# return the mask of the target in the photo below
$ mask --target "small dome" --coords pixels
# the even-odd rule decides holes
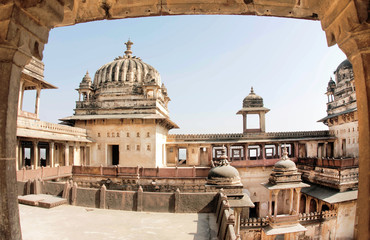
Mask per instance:
[[[227,166],[219,166],[212,168],[209,172],[208,177],[209,179],[216,178],[229,178],[231,179],[239,177],[239,173],[236,168],[233,167],[229,165]]]
[[[254,93],[253,87],[251,87],[251,91],[249,95],[248,96],[244,98],[243,103],[243,108],[258,107],[263,107],[263,98],[259,96]]]
[[[141,59],[132,55],[131,46],[133,44],[130,40],[126,43],[127,49],[123,57],[118,57],[113,61],[106,64],[101,67],[96,71],[94,79],[94,86],[97,88],[105,84],[111,83],[115,83],[123,85],[132,85],[151,84],[155,84],[161,87],[161,81],[159,72],[153,67],[148,64],[144,63]]]
[[[89,88],[91,85],[92,81],[90,76],[89,75],[88,71],[87,71],[81,82],[79,86],[81,88],[87,88],[85,87]]]
[[[293,171],[297,170],[296,165],[294,162],[288,159],[289,160],[281,160],[276,163],[275,163],[274,167],[274,171]]]
[[[230,166],[225,153],[225,149],[223,149],[223,154],[222,154],[220,162],[218,166],[214,167],[209,171],[207,179],[207,183],[213,185],[232,185],[241,184],[240,176],[238,170],[232,166]]]
[[[335,72],[337,72],[341,69],[345,69],[352,68],[352,65],[348,59],[345,60],[341,63],[339,64]]]
[[[273,171],[276,172],[294,171],[297,171],[296,164],[288,158],[288,154],[286,150],[286,148],[284,152],[283,151],[283,156],[280,161],[276,162],[273,168]]]
[[[330,79],[329,83],[328,81],[328,86],[331,87],[336,85],[335,81],[331,78]]]

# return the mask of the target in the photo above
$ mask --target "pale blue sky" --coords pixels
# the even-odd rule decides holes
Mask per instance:
[[[248,95],[252,85],[257,95],[263,96],[265,107],[272,109],[266,116],[266,131],[290,131],[326,129],[325,125],[315,122],[326,115],[326,98],[325,94],[327,83],[338,65],[345,59],[345,55],[335,46],[329,48],[319,22],[268,17],[240,16],[169,16],[94,22],[53,29],[50,33],[49,41],[44,50],[45,80],[59,87],[59,90],[42,90],[40,116],[41,120],[56,122],[61,118],[72,115],[78,95],[75,91],[87,69],[92,78],[96,70],[102,65],[111,61],[116,57],[124,54],[124,43],[130,37],[134,44],[132,48],[134,54],[158,70],[172,100],[169,105],[171,119],[179,125],[181,129],[170,131],[174,133],[222,133],[243,131],[241,116],[235,113],[241,108],[244,97]]]

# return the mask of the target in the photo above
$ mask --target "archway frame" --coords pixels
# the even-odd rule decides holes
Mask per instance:
[[[19,84],[22,69],[30,60],[32,56],[41,59],[44,46],[47,42],[50,29],[54,27],[72,25],[83,22],[107,19],[120,19],[132,17],[175,15],[213,14],[234,15],[250,15],[284,17],[314,20],[320,20],[329,46],[337,44],[346,55],[353,65],[355,80],[359,121],[359,153],[360,159],[359,194],[357,206],[357,218],[362,220],[358,226],[355,235],[360,239],[366,239],[370,238],[369,220],[370,192],[369,188],[370,164],[370,149],[369,145],[370,133],[370,53],[369,0],[220,0],[216,1],[202,0],[187,1],[175,0],[122,1],[112,0],[2,0],[0,4],[0,79],[2,87],[0,89],[0,144],[0,235],[7,239],[21,239],[21,233],[17,200],[15,165],[16,126]]]

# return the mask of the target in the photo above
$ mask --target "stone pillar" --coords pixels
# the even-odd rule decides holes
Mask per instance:
[[[234,208],[235,224],[235,232],[236,236],[240,235],[240,217],[242,209],[240,208]]]
[[[298,142],[294,142],[296,143],[292,144],[292,147],[294,147],[294,157],[297,158],[299,157],[299,143]]]
[[[268,212],[270,218],[272,215],[272,191],[269,191],[269,201]]]
[[[311,197],[307,195],[306,200],[306,204],[305,213],[310,213],[310,205]]]
[[[290,203],[289,214],[292,215],[293,213],[293,206],[294,194],[293,196],[294,192],[294,189],[290,189]],[[300,200],[299,198],[298,201]]]
[[[16,164],[16,170],[19,170],[19,160],[20,156],[19,151],[19,144],[20,146],[19,140],[17,140],[16,149],[16,154],[15,158]]]
[[[246,130],[247,128],[247,119],[246,114],[244,111],[242,115],[243,117],[243,132],[244,134],[248,131]]]
[[[22,79],[20,82],[19,93],[18,107],[18,111],[19,113],[22,109],[23,100],[24,92],[24,82]]]
[[[1,215],[0,224],[0,236],[4,239],[22,239],[21,234],[17,196],[15,147],[16,145],[16,129],[19,89],[19,82],[21,75],[22,68],[26,65],[30,57],[19,51],[10,44],[8,45],[2,37],[6,37],[11,24],[2,19],[7,17],[5,12],[1,12],[2,16],[0,27],[0,32],[5,33],[0,35],[0,67],[0,81],[1,85],[0,92],[0,174],[0,211]],[[12,19],[12,24],[16,24]]]
[[[36,98],[35,107],[35,113],[37,118],[39,118],[39,111],[40,99],[41,87],[39,86],[37,86]]]
[[[326,159],[327,155],[327,148],[328,142],[325,142],[324,145],[323,153],[323,157],[325,157]]]
[[[261,132],[265,132],[265,112],[260,112],[259,115],[259,123]]]
[[[226,145],[227,151],[228,160],[231,161],[231,149],[230,144],[228,144]]]
[[[274,192],[275,196],[274,195],[275,200],[274,211],[274,216],[276,219],[277,213],[278,200],[278,196],[279,190],[275,190]]]
[[[54,160],[55,148],[55,144],[54,142],[50,142],[49,145],[49,159],[50,167],[54,167]]]
[[[279,144],[274,144],[275,146],[275,157],[273,158],[279,158]]]
[[[64,153],[65,157],[65,166],[69,166],[69,144],[67,143],[65,143],[65,147],[64,151],[65,149],[65,155]]]
[[[41,60],[44,46],[48,39],[48,34],[50,29],[63,20],[64,16],[64,1],[53,0],[47,1],[3,1],[0,5],[0,82],[1,86],[0,91],[0,192],[0,233],[1,239],[14,240],[22,239],[20,226],[17,196],[15,148],[16,142],[16,132],[18,101],[21,73],[23,68],[30,60],[33,55]]]
[[[265,160],[266,158],[265,154],[266,156],[265,151],[265,145],[263,142],[261,145],[261,154],[262,152],[261,156],[262,154],[262,159]]]
[[[36,141],[31,142],[33,143],[33,159],[34,169],[37,169],[39,165],[39,152],[38,143],[40,142]]]
[[[247,143],[246,143],[244,148],[245,150],[244,156],[245,154],[245,160],[248,160],[249,156],[248,152],[248,148],[249,144]]]
[[[300,199],[300,193],[301,189],[300,188],[296,188],[298,189],[295,189],[297,198],[295,199],[297,199],[296,206],[295,211],[296,209],[296,213],[299,213],[299,209]]]
[[[208,160],[208,164],[211,165],[212,161],[212,152],[213,148],[211,144],[210,146],[207,147]]]
[[[85,144],[83,152],[83,154],[84,158],[83,156],[84,165],[90,165],[88,164],[87,155],[87,145]]]
[[[370,187],[370,166],[368,162],[370,158],[370,120],[370,54],[369,50],[370,46],[370,26],[368,22],[369,17],[368,6],[368,1],[332,1],[329,7],[325,8],[323,14],[321,21],[322,27],[326,34],[328,45],[331,46],[337,43],[339,47],[347,56],[353,67],[355,81],[359,129],[359,192],[357,202],[357,217],[358,226],[355,226],[355,234],[354,238],[363,239],[370,239]]]

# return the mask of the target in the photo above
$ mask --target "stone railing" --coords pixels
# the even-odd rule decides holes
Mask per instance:
[[[268,224],[268,217],[264,217],[266,218],[242,218],[240,219],[241,223],[241,227],[245,227],[250,228],[254,227],[258,228],[267,226]]]
[[[335,136],[329,131],[299,131],[295,132],[276,132],[254,133],[249,133],[245,134],[241,133],[214,134],[172,134],[168,135],[168,140],[175,140],[179,141],[184,140],[216,140],[239,139],[271,139],[290,138],[297,139],[295,138],[317,137],[321,137],[330,138]]]
[[[17,128],[22,128],[35,130],[44,131],[48,132],[65,134],[72,135],[77,135],[85,137],[87,136],[87,130],[85,129],[58,124],[47,122],[37,120],[18,117],[17,124]]]
[[[310,221],[330,219],[330,218],[337,217],[337,211],[335,210],[327,210],[329,211],[318,212],[304,213],[300,213],[299,216],[299,221],[301,222]]]
[[[52,167],[54,168],[47,167],[43,167],[36,169],[31,169],[27,170],[24,168],[21,170],[17,171],[17,181],[22,181],[22,182],[35,179],[48,180],[59,178],[72,176],[72,166],[59,166],[57,167]]]
[[[169,167],[159,168],[129,167],[111,166],[107,167],[99,166],[73,166],[73,174],[76,175],[104,176],[111,177],[125,177],[138,178],[150,178],[154,177],[159,178],[206,178],[210,169],[209,167]]]
[[[305,213],[301,213],[297,216],[298,215],[290,216],[278,216],[277,219],[279,221],[287,221],[287,220],[303,222],[314,221],[330,219],[330,218],[337,217],[337,211],[335,210],[328,210],[330,211],[317,212]],[[265,216],[267,217],[261,218],[242,218],[240,219],[242,228],[260,228],[269,225],[269,217]],[[273,220],[273,218],[270,219]]]
[[[343,168],[358,167],[358,158],[298,158],[298,164],[306,165],[311,166],[316,166],[334,168]]]
[[[227,197],[224,193],[220,193],[219,198],[217,203],[216,214],[216,220],[218,228],[218,233],[217,235],[219,239],[231,240],[235,240],[240,239],[239,236],[236,236],[235,227],[235,217],[232,210],[231,210]]]

